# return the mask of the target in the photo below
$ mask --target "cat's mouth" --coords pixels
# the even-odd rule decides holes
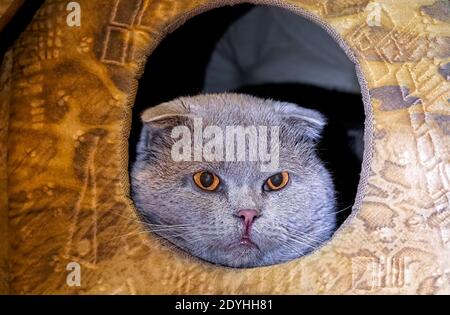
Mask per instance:
[[[239,240],[239,245],[251,248],[251,247],[255,247],[255,248],[259,249],[258,245],[256,245],[248,235],[243,235],[240,241]]]
[[[238,247],[240,247],[248,249],[255,249],[260,250],[258,246],[252,239],[250,235],[251,227],[251,223],[249,224],[245,224],[243,230],[243,231],[238,242]]]
[[[253,241],[252,240],[249,235],[245,234],[241,236],[241,237],[238,241],[233,243],[230,245],[230,249],[233,248],[235,249],[238,248],[249,250],[255,249],[256,250],[260,251],[260,249],[258,245]]]

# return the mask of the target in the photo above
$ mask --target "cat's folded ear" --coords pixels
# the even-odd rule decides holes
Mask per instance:
[[[274,105],[275,110],[282,118],[284,122],[285,120],[287,126],[303,136],[305,136],[312,140],[317,140],[321,137],[321,133],[327,122],[325,117],[319,112],[315,110],[304,108],[292,103],[282,102],[275,102]]]
[[[154,107],[152,107],[144,111],[141,116],[141,119],[144,124],[156,128],[164,128],[165,126],[169,126],[176,120],[178,120],[183,117],[188,117],[191,115],[192,105],[186,102],[181,99],[177,99],[170,102],[163,103]]]
[[[137,148],[137,153],[139,154],[147,152],[150,146],[150,143],[157,144],[156,142],[163,142],[163,132],[169,130],[178,125],[182,124],[186,117],[190,117],[191,115],[192,105],[181,99],[177,99],[146,109],[141,115],[141,119],[143,123],[143,127],[141,133],[139,142]]]

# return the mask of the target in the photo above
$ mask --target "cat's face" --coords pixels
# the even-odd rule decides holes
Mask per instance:
[[[132,183],[133,199],[149,230],[153,231],[185,251],[210,262],[233,267],[252,267],[278,263],[302,256],[328,240],[336,228],[334,191],[330,175],[315,154],[315,142],[324,123],[323,118],[319,114],[291,104],[279,103],[242,95],[224,94],[185,98],[161,105],[146,111],[143,116],[145,123],[138,149],[138,156],[132,171]],[[279,126],[279,159],[276,167],[264,172],[260,161],[195,161],[174,161],[172,148],[176,140],[171,137],[171,130],[178,125],[184,125],[193,131],[192,117],[202,117],[203,126],[212,125],[222,128],[229,126]]]

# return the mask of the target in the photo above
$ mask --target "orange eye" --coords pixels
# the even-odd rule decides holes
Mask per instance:
[[[288,183],[289,179],[289,175],[288,172],[282,172],[274,175],[267,179],[266,184],[266,190],[272,191],[276,191],[281,189],[285,187]]]
[[[200,188],[207,191],[215,191],[218,187],[220,183],[220,179],[214,174],[210,172],[204,171],[198,171],[200,172],[195,173],[193,177],[195,184]]]

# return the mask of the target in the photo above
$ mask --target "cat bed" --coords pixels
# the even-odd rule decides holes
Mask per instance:
[[[338,41],[358,70],[366,111],[364,163],[358,194],[353,213],[327,244],[310,255],[283,264],[251,269],[236,269],[213,266],[169,247],[142,228],[129,195],[128,144],[131,112],[139,78],[146,60],[164,36],[192,17],[213,8],[240,3],[236,0],[205,1],[139,0],[80,0],[81,27],[69,27],[66,22],[67,1],[47,0],[39,10],[31,23],[4,57],[0,75],[0,136],[1,148],[0,163],[0,209],[2,246],[0,263],[2,291],[12,293],[207,294],[402,293],[438,294],[450,292],[450,81],[450,6],[447,0],[407,0],[370,2],[366,0],[260,0],[251,3],[282,6],[318,23]],[[71,278],[78,269],[80,286]],[[344,109],[346,104],[329,104]]]

